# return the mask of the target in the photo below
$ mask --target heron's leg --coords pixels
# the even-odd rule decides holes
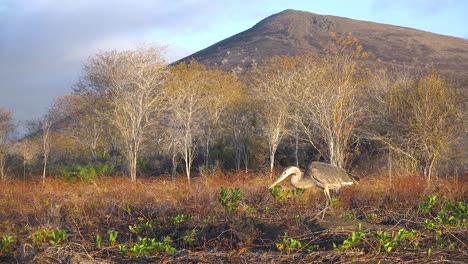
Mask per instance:
[[[326,198],[326,204],[324,209],[320,212],[319,213],[319,214],[322,213],[322,219],[323,219],[327,209],[331,206],[331,200],[328,188],[326,187],[325,186],[324,191]]]
[[[331,200],[329,192],[329,190],[326,186],[324,189],[324,192],[326,200],[325,208],[318,213],[317,212],[316,217],[320,215],[321,213],[322,215],[321,219],[323,220],[325,214],[327,209],[329,208],[331,204]]]
[[[329,190],[328,188],[324,188],[324,192],[327,200],[327,208],[331,206],[332,206],[332,200],[330,195]]]

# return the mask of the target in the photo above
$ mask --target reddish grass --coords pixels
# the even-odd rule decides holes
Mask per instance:
[[[269,193],[267,188],[271,180],[266,174],[245,173],[229,174],[220,174],[194,178],[190,186],[182,176],[173,182],[168,178],[141,178],[134,185],[127,178],[115,177],[107,177],[88,182],[78,181],[66,181],[59,179],[48,179],[44,187],[36,180],[16,180],[0,183],[0,236],[9,235],[16,237],[18,249],[30,242],[30,235],[40,227],[51,229],[59,227],[64,228],[71,234],[71,240],[83,245],[90,251],[96,250],[92,242],[97,234],[105,234],[107,229],[114,229],[128,235],[127,225],[137,222],[138,217],[149,220],[158,220],[163,228],[175,228],[171,218],[181,213],[192,216],[189,228],[223,224],[235,225],[237,220],[226,214],[218,199],[221,186],[241,189],[243,200],[238,212],[233,215],[242,218],[254,218],[268,229],[270,225],[278,232],[258,238],[257,247],[274,247],[279,232],[287,231],[291,236],[304,237],[304,224],[293,222],[293,217],[312,218],[324,206],[324,196],[321,190],[308,190],[302,195],[277,202]],[[417,217],[417,203],[423,201],[426,194],[437,195],[441,201],[468,201],[468,183],[465,178],[455,179],[441,179],[429,185],[419,177],[413,176],[393,177],[391,184],[386,177],[363,177],[359,185],[343,188],[337,195],[340,200],[330,214],[339,215],[347,212],[364,221],[371,212],[377,213],[380,221],[398,222],[402,219]],[[14,259],[28,259],[19,249],[14,255]],[[210,246],[206,242],[200,250]]]
[[[93,222],[101,222],[107,214],[121,213],[132,207],[137,211],[152,213],[162,210],[180,212],[200,213],[202,217],[212,212],[222,213],[223,209],[218,201],[220,187],[235,188],[240,188],[243,195],[244,202],[250,206],[269,205],[274,205],[275,201],[269,194],[267,187],[271,180],[264,174],[223,174],[206,177],[193,178],[191,186],[182,177],[173,182],[168,178],[141,178],[133,185],[127,178],[117,177],[108,177],[88,182],[76,181],[66,181],[59,179],[48,179],[46,185],[42,186],[39,181],[31,180],[24,181],[20,180],[0,184],[0,221],[14,221],[18,223],[33,225],[60,224],[60,213],[75,213]],[[339,191],[340,205],[345,209],[364,207],[401,209],[415,206],[428,194],[437,195],[443,201],[465,201],[468,196],[468,182],[464,179],[442,179],[429,185],[420,177],[412,176],[403,176],[394,178],[390,183],[386,177],[373,177],[363,178],[358,186],[344,188]],[[306,191],[302,197],[284,202],[299,209],[302,207],[319,209],[324,199],[323,194],[319,189]],[[317,205],[311,207],[311,201]]]

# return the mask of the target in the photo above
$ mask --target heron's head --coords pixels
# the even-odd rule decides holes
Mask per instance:
[[[297,172],[298,168],[294,167],[290,167],[283,171],[283,172],[280,176],[269,188],[270,189],[272,188],[284,180],[289,176],[292,174],[298,173]]]

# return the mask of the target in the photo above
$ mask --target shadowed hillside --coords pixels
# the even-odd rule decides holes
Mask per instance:
[[[373,53],[372,60],[384,63],[395,63],[401,65],[414,65],[422,67],[433,66],[442,72],[455,75],[464,78],[468,75],[468,40],[464,39],[436,34],[414,29],[332,16],[324,16],[306,12],[293,10],[286,10],[280,13],[271,16],[261,21],[251,28],[226,39],[181,60],[185,61],[194,58],[203,63],[212,66],[218,66],[226,70],[241,71],[255,63],[260,63],[275,55],[295,55],[310,51],[321,53],[323,43],[329,42],[329,32],[344,33],[352,32],[360,41],[363,45],[365,50]]]

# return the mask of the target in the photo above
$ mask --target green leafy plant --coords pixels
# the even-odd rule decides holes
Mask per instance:
[[[74,167],[61,166],[59,169],[59,170],[61,174],[66,180],[70,180],[78,175],[76,168],[73,166]]]
[[[384,249],[388,254],[389,251],[390,253],[393,248],[392,239],[392,237],[388,232],[380,230],[374,234],[376,238],[379,243]]]
[[[362,231],[362,225],[360,222],[358,225],[358,229],[357,231],[353,231],[350,236],[346,239],[345,239],[341,245],[335,245],[337,244],[333,243],[333,248],[336,250],[345,250],[350,248],[360,243],[366,236],[367,235],[363,232]]]
[[[252,215],[256,215],[258,212],[256,208],[252,207],[247,207],[246,210],[246,212]]]
[[[274,186],[274,187],[270,189],[270,194],[277,200],[279,200],[283,199],[287,197],[289,193],[289,190],[284,190],[286,191],[281,190],[278,186]]]
[[[52,245],[56,245],[61,243],[62,242],[67,239],[68,235],[65,229],[62,229],[60,228],[53,231],[47,233],[47,238],[49,239],[49,243]]]
[[[37,230],[30,236],[30,238],[34,247],[38,249],[40,249],[44,248],[44,244],[46,243],[46,232],[47,230],[41,228]]]
[[[288,237],[288,234],[285,232],[280,242],[276,244],[276,247],[279,252],[284,252],[288,254],[289,254],[295,251],[299,250],[303,247],[302,243],[298,240]]]
[[[433,220],[427,219],[424,220],[424,225],[426,229],[431,230],[433,230],[435,228],[436,224]]]
[[[435,221],[442,225],[464,226],[468,226],[468,203],[459,202],[457,203],[449,202],[445,202],[441,210],[438,212],[436,218],[435,216]]]
[[[178,214],[178,215],[172,218],[174,225],[179,225],[184,223],[191,219],[192,218],[188,215],[182,214]]]
[[[331,206],[334,207],[335,207],[339,204],[340,204],[339,198],[337,197],[333,197],[332,200]]]
[[[156,224],[157,226],[157,222],[153,221],[148,221],[145,219],[141,217],[138,217],[137,222],[133,224],[128,226],[128,228],[131,233],[139,235],[144,233],[149,234],[154,232],[155,226]]]
[[[44,249],[47,243],[54,245],[60,244],[62,242],[67,239],[68,235],[65,229],[63,229],[59,228],[54,230],[50,230],[42,228],[40,228],[30,236],[30,238],[33,244],[33,246],[39,249]]]
[[[221,204],[227,213],[229,213],[235,210],[237,210],[240,204],[241,200],[241,192],[239,188],[233,189],[227,188],[221,187],[221,188],[219,200]]]
[[[425,214],[428,218],[424,220],[424,225],[426,229],[430,230],[435,231],[435,241],[438,247],[443,248],[453,249],[455,247],[455,243],[453,243],[449,240],[443,239],[443,233],[441,229],[445,229],[449,226],[464,227],[468,226],[468,203],[462,202],[444,202],[441,208],[438,212],[434,213],[433,209],[437,202],[437,197],[433,195],[427,195],[425,201],[418,204],[418,208],[421,213]]]
[[[10,235],[4,235],[3,237],[2,235],[2,240],[0,242],[0,253],[8,253],[10,251],[11,247],[11,246],[15,241],[15,239]]]
[[[137,256],[144,256],[150,254],[172,254],[178,251],[171,245],[172,239],[168,236],[166,236],[163,241],[158,241],[154,238],[143,238],[139,237],[139,242],[134,244],[129,248],[129,252]]]
[[[134,225],[129,225],[128,227],[130,232],[135,233],[133,234],[138,234],[142,232],[143,228],[143,226],[138,224],[132,224]]]
[[[354,217],[354,215],[350,213],[345,213],[343,216],[344,219],[353,219]]]
[[[97,234],[95,238],[96,246],[97,248],[101,248],[102,244],[102,236],[98,234],[98,236]]]
[[[400,247],[404,245],[412,245],[416,248],[417,248],[419,244],[417,240],[419,236],[419,233],[415,230],[413,230],[409,231],[404,228],[400,228],[394,237],[394,242],[396,246],[396,247]]]
[[[295,188],[292,192],[293,196],[302,195],[305,191],[305,189],[301,188]]]
[[[451,242],[446,240],[442,237],[442,233],[443,234],[441,230],[436,230],[436,245],[437,243],[438,247],[443,248],[453,249],[455,247],[455,243],[449,243]]]
[[[79,178],[86,181],[96,178],[98,175],[97,171],[95,167],[90,165],[77,165],[77,169],[78,173],[77,173]]]
[[[377,219],[378,218],[378,214],[374,213],[370,213],[365,215],[366,219],[370,220],[368,221],[373,221]]]
[[[125,245],[118,245],[118,249],[120,254],[125,255],[126,255],[127,251],[127,246]]]
[[[412,245],[417,248],[418,244],[417,240],[418,234],[416,230],[409,231],[404,228],[400,228],[396,234],[390,234],[386,231],[381,230],[374,233],[376,239],[385,252],[389,253],[396,249],[404,245]]]
[[[107,231],[108,239],[110,246],[115,246],[118,234],[118,231],[116,231],[111,229]]]
[[[305,189],[299,188],[297,188],[291,191],[292,190],[282,190],[277,186],[275,186],[270,189],[270,193],[275,199],[276,200],[280,200],[284,199],[288,197],[290,193],[294,196],[300,195],[304,193],[305,191]]]
[[[197,230],[195,229],[190,229],[192,230],[187,230],[184,236],[183,235],[183,240],[188,246],[192,247],[195,241],[195,237]]]
[[[436,241],[437,245],[441,248],[444,248],[446,246],[446,242],[445,241],[442,237],[442,232],[441,230],[437,230],[436,233]]]
[[[63,167],[60,169],[62,174],[64,178],[69,180],[73,178],[78,178],[85,181],[94,179],[100,176],[102,176],[108,174],[110,170],[109,165],[105,164],[96,164],[92,165],[77,165],[73,166]]]
[[[454,203],[456,202],[446,202],[442,205],[442,209],[435,214],[430,213],[437,202],[437,197],[433,195],[427,195],[425,201],[418,204],[418,208],[420,212],[429,216],[431,218],[425,219],[424,224],[427,229],[432,230],[439,226],[445,226],[449,225],[454,226],[468,226],[468,203],[462,202]]]
[[[430,212],[433,207],[437,202],[437,196],[433,195],[427,195],[426,197],[426,201],[418,203],[418,209],[420,213],[426,214],[430,213]]]

